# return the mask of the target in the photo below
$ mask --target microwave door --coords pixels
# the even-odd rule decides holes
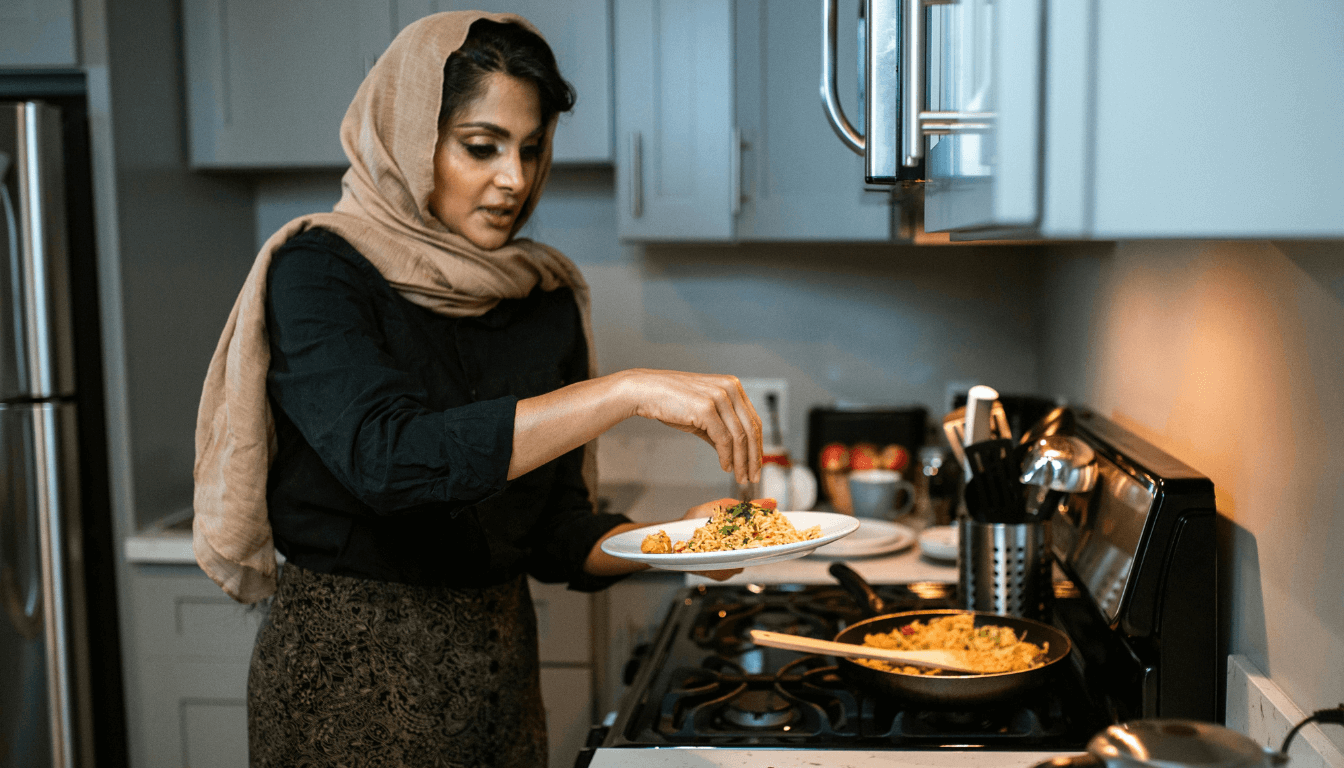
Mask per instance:
[[[902,181],[915,181],[922,177],[923,163],[907,168],[900,163],[902,147],[900,125],[901,103],[901,0],[859,0],[859,44],[856,64],[860,83],[859,106],[862,119],[856,128],[846,116],[838,98],[836,40],[838,21],[838,0],[822,0],[823,39],[820,93],[824,110],[831,126],[843,143],[864,158],[864,180],[867,184],[892,185]]]
[[[940,4],[929,9],[926,28],[928,102],[918,119],[927,148],[924,223],[927,231],[983,232],[989,237],[1034,230],[1039,218],[1041,0],[961,0],[953,4]]]

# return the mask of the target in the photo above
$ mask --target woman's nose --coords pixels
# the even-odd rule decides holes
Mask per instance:
[[[503,153],[501,157],[501,163],[497,171],[495,182],[500,188],[518,192],[525,182],[523,164],[519,150]]]

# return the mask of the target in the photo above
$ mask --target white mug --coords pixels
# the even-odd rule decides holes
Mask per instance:
[[[854,515],[858,517],[866,517],[890,520],[909,513],[915,504],[915,489],[912,483],[903,479],[900,472],[884,469],[851,471],[848,480]],[[896,496],[900,490],[906,491],[904,502],[899,507],[895,506]]]

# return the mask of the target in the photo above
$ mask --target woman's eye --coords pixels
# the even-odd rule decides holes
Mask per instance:
[[[521,148],[521,153],[522,157],[532,159],[540,156],[542,149],[538,143],[533,145],[527,145]]]
[[[484,160],[491,158],[496,154],[496,147],[492,144],[466,144],[464,145],[471,156],[477,159]]]

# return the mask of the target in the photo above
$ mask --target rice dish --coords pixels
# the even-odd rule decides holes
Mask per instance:
[[[704,525],[696,528],[690,539],[674,543],[663,530],[646,536],[641,545],[641,552],[652,554],[677,554],[749,549],[804,541],[822,537],[819,524],[799,532],[785,515],[770,507],[754,502],[742,502],[730,507],[717,510]]]
[[[965,664],[980,674],[987,674],[1023,671],[1043,665],[1049,649],[1049,642],[1037,645],[1017,637],[1012,628],[992,625],[974,626],[974,614],[960,613],[931,619],[927,623],[917,620],[886,633],[865,634],[864,646],[900,650],[940,650],[965,651]],[[924,669],[871,659],[853,659],[857,663],[876,669],[904,674],[927,675],[941,674],[942,670]]]

